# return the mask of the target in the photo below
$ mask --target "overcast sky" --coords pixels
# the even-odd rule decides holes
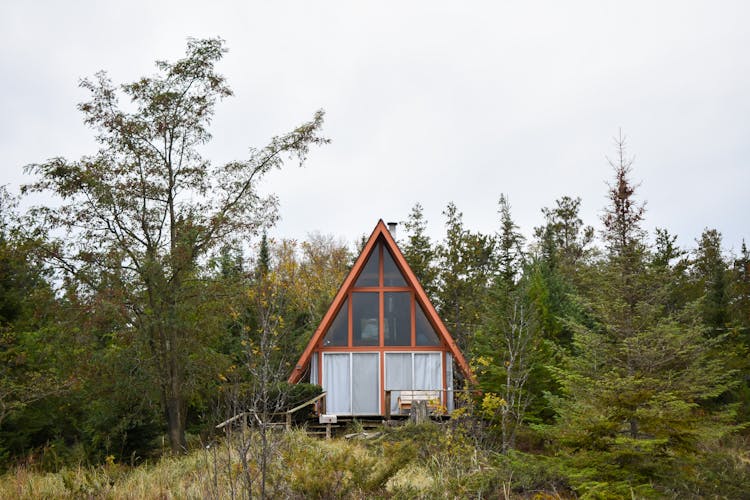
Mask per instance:
[[[333,143],[312,152],[303,170],[291,165],[269,177],[263,188],[280,196],[282,220],[271,235],[303,239],[310,230],[334,234],[350,241],[371,231],[378,219],[403,220],[415,202],[422,202],[434,237],[442,235],[444,206],[454,200],[471,229],[492,233],[497,228],[496,205],[501,192],[508,195],[516,221],[527,235],[542,222],[541,209],[564,195],[581,196],[583,221],[598,228],[611,172],[605,157],[614,155],[613,138],[621,127],[634,157],[633,178],[642,183],[637,196],[647,202],[647,228],[666,227],[688,248],[707,226],[722,231],[726,248],[737,251],[743,237],[750,243],[750,45],[750,2],[605,2],[352,2],[296,1],[190,2],[0,1],[0,181],[14,191],[25,181],[22,166],[60,155],[74,159],[95,150],[92,134],[82,123],[76,104],[87,97],[76,82],[104,68],[117,83],[154,73],[153,60],[181,58],[187,37],[222,36],[230,51],[219,65],[236,94],[218,106],[206,155],[216,162],[242,159],[250,146],[262,147],[270,137],[290,130],[322,107],[326,112],[325,133]]]

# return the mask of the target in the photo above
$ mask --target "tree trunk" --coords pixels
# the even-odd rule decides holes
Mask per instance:
[[[630,435],[632,439],[637,439],[639,430],[638,429],[638,421],[636,418],[632,418],[629,422],[630,431]]]
[[[177,396],[168,396],[165,403],[165,408],[167,423],[167,431],[170,443],[171,450],[174,455],[183,454],[187,451],[187,447],[185,435],[185,403]]]

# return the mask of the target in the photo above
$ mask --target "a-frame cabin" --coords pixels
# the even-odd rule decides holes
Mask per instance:
[[[295,383],[305,380],[321,385],[327,393],[326,402],[327,413],[342,415],[373,416],[399,413],[401,396],[425,393],[436,395],[449,413],[453,408],[453,376],[455,367],[468,379],[472,378],[468,365],[402,254],[386,225],[380,219],[292,372],[288,382]],[[391,411],[386,414],[386,390],[390,393]]]

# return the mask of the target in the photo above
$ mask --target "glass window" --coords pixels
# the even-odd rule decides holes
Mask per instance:
[[[383,257],[384,259],[383,265],[384,281],[384,286],[402,287],[406,287],[406,282],[401,272],[397,266],[389,250],[384,247]]]
[[[349,414],[351,411],[351,362],[349,353],[341,354],[329,354],[327,353],[323,355],[323,390],[327,392],[326,399],[326,408],[329,413]]]
[[[352,353],[352,414],[376,415],[380,413],[379,402],[379,390],[380,380],[379,373],[380,365],[379,360],[381,356],[377,353]]]
[[[342,305],[324,338],[323,342],[323,346],[348,346],[348,299],[345,299]]]
[[[414,376],[413,387],[417,390],[442,390],[442,356],[438,353],[414,353]]]
[[[429,322],[420,304],[416,303],[416,346],[436,346],[441,344],[435,331]]]
[[[388,346],[407,346],[411,345],[411,317],[410,310],[411,294],[408,292],[384,292],[384,343]]]
[[[375,287],[379,286],[379,250],[380,244],[376,244],[373,248],[354,286],[355,288],[364,287]]]
[[[352,292],[353,345],[356,346],[379,346],[379,294],[375,292]]]
[[[413,386],[412,381],[413,376],[412,363],[412,353],[385,353],[385,378],[386,390],[391,390],[391,413],[398,413],[398,399],[402,390],[411,390]]]

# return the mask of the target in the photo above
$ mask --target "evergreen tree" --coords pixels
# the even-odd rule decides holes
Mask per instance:
[[[49,281],[49,274],[38,258],[41,234],[35,234],[33,222],[23,220],[17,213],[18,200],[0,185],[0,469],[7,458],[23,454],[29,449],[43,442],[40,430],[51,417],[39,409],[54,398],[69,391],[72,383],[60,361],[65,350],[72,347],[59,341],[61,332],[57,324],[59,308]]]
[[[740,254],[735,260],[733,268],[732,278],[730,315],[733,327],[732,332],[735,337],[736,352],[740,374],[740,382],[736,391],[735,398],[740,404],[738,422],[750,422],[750,253],[743,239]]]
[[[266,275],[270,269],[271,265],[270,258],[270,253],[268,243],[267,235],[265,230],[262,235],[259,249],[258,258],[256,266],[256,277],[259,279]]]
[[[657,275],[649,270],[645,233],[641,226],[645,206],[634,199],[636,189],[629,177],[632,161],[626,157],[624,140],[621,136],[617,142],[618,160],[612,163],[616,179],[609,191],[610,203],[603,215],[604,229],[602,235],[608,252],[605,260],[599,263],[598,288],[583,299],[596,322],[594,326],[575,325],[572,354],[567,354],[562,367],[556,371],[564,396],[552,399],[560,416],[554,434],[562,444],[578,451],[572,455],[599,467],[596,477],[610,481],[615,490],[647,493],[656,474],[667,474],[673,460],[693,454],[701,440],[730,431],[731,411],[718,411],[709,416],[700,405],[725,392],[732,384],[732,373],[726,370],[723,359],[716,354],[716,346],[722,339],[706,340],[689,308],[671,316],[666,314],[664,304],[665,290]]]
[[[657,280],[665,286],[665,314],[676,314],[690,302],[695,299],[692,286],[689,282],[688,271],[689,261],[687,257],[688,252],[678,247],[676,243],[677,235],[670,234],[668,230],[663,228],[656,228],[655,233],[655,244],[650,260],[650,269],[654,274]]]
[[[570,318],[575,317],[578,322],[587,322],[583,313],[571,299],[571,295],[576,291],[583,291],[591,288],[589,266],[592,254],[593,228],[584,225],[580,217],[580,199],[565,196],[555,201],[555,207],[541,209],[546,221],[543,226],[535,228],[535,242],[533,249],[532,261],[528,271],[530,275],[529,293],[535,308],[543,337],[552,341],[565,349],[571,346],[572,330],[568,323]]]
[[[734,261],[734,266],[732,294],[734,298],[731,309],[733,319],[739,327],[740,335],[745,345],[750,347],[750,253],[744,240],[742,241],[740,256]]]
[[[402,245],[403,254],[410,267],[430,298],[434,298],[436,294],[438,273],[435,263],[436,251],[427,232],[427,223],[423,213],[423,206],[417,202],[412,208],[406,221],[402,223],[406,229],[407,233],[406,241]]]
[[[496,251],[497,271],[487,291],[480,326],[475,335],[471,353],[480,388],[484,394],[481,407],[482,413],[497,428],[501,443],[501,452],[506,453],[516,445],[516,438],[530,407],[541,394],[542,364],[545,360],[535,316],[528,300],[528,279],[523,280],[523,268],[525,257],[523,251],[523,238],[513,220],[507,199],[503,194],[499,201],[500,229],[496,237],[497,247]],[[538,409],[534,410],[533,420],[538,418]]]
[[[466,349],[470,344],[480,320],[488,287],[496,271],[494,256],[495,240],[490,236],[468,231],[464,226],[461,213],[453,203],[449,203],[443,213],[446,217],[446,237],[442,244],[438,246],[437,252],[439,267],[439,288],[437,294],[440,315],[457,343],[462,349]]]
[[[518,229],[518,227],[512,219],[510,210],[511,208],[507,198],[504,194],[500,196],[498,203],[498,212],[500,220],[500,230],[496,238],[497,246],[497,254],[498,278],[507,285],[512,287],[515,283],[521,273],[525,258],[523,247],[525,239]]]
[[[729,292],[729,267],[723,256],[721,247],[722,241],[721,233],[714,229],[705,229],[700,237],[693,262],[692,271],[693,278],[702,297],[700,308],[702,318],[711,335],[717,335],[725,331],[729,322],[729,305],[730,301]]]
[[[589,247],[594,237],[594,229],[590,226],[585,226],[579,216],[581,199],[564,196],[555,202],[555,208],[543,208],[542,212],[545,218],[545,225],[534,230],[538,239],[554,249],[556,261],[562,267],[564,272],[570,276],[574,276],[578,266],[590,253]]]

